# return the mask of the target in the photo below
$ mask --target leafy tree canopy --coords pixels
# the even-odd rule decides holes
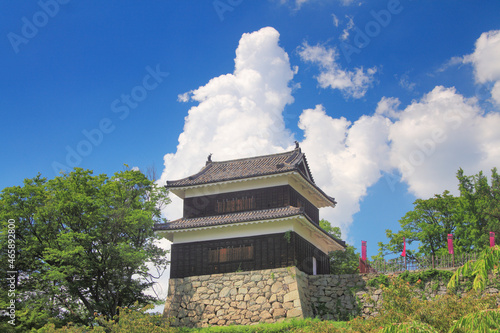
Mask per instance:
[[[397,232],[388,229],[386,232],[388,243],[379,242],[379,258],[387,253],[393,253],[402,252],[404,236],[408,244],[418,242],[419,246],[416,251],[407,250],[407,255],[417,257],[421,255],[447,254],[447,234],[454,234],[454,249],[457,254],[481,250],[489,245],[489,232],[493,231],[500,235],[500,178],[495,167],[492,171],[491,185],[481,171],[475,176],[465,176],[461,168],[457,173],[460,194],[457,198],[446,191],[429,199],[417,199],[414,203],[414,209],[400,219],[401,230]]]
[[[116,173],[110,179],[105,175],[93,175],[92,171],[77,168],[70,173],[48,180],[39,175],[32,179],[25,179],[23,186],[5,188],[0,195],[0,219],[1,223],[0,242],[2,264],[8,262],[8,221],[15,222],[15,269],[7,269],[6,265],[2,265],[2,270],[16,270],[16,326],[21,332],[42,326],[49,320],[59,325],[69,322],[89,324],[97,314],[111,318],[116,314],[117,308],[131,305],[138,301],[141,305],[151,302],[154,297],[146,295],[143,291],[152,286],[155,276],[151,275],[147,263],[157,267],[161,273],[166,267],[166,251],[158,246],[153,231],[153,224],[161,220],[160,207],[169,203],[168,193],[164,187],[160,187],[138,171],[128,170]],[[2,307],[11,300],[2,292],[0,300]],[[1,317],[0,327],[10,327],[5,321],[9,317]],[[8,290],[6,279],[2,279],[2,291]]]
[[[330,273],[335,275],[346,274],[352,274],[359,273],[359,254],[354,252],[357,250],[351,245],[347,245],[345,251],[333,251],[329,253],[330,261]],[[319,223],[321,228],[337,239],[341,239],[341,230],[339,227],[335,227],[331,226],[330,222],[326,220],[322,219]]]

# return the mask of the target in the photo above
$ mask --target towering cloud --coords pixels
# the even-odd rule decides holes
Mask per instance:
[[[178,179],[194,173],[206,162],[203,158],[210,153],[214,153],[214,160],[232,159],[282,151],[293,144],[293,136],[285,127],[282,113],[286,105],[294,101],[289,84],[294,74],[291,68],[287,53],[278,45],[279,33],[273,28],[267,27],[253,33],[243,34],[236,50],[235,67],[234,72],[213,78],[205,85],[191,92],[191,98],[200,103],[190,109],[175,153],[164,155],[165,168],[160,180],[163,184],[168,179]],[[167,208],[167,216],[173,217],[181,216],[178,200]],[[183,95],[184,100],[188,97]]]

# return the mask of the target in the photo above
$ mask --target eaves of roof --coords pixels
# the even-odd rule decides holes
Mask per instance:
[[[284,219],[299,216],[306,218],[309,224],[340,245],[345,248],[346,246],[344,241],[337,239],[329,234],[310,219],[305,213],[303,207],[296,207],[288,206],[263,210],[239,212],[221,215],[192,218],[183,218],[165,223],[155,224],[154,231],[174,232],[179,231],[186,231],[196,229],[201,229],[234,225],[241,223],[255,222],[256,223],[264,221]]]

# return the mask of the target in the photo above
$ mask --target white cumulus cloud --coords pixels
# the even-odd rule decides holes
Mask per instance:
[[[476,42],[475,51],[471,54],[464,57],[465,62],[473,63],[476,81],[480,83],[484,83],[488,81],[496,81],[500,80],[500,30],[495,30],[481,34],[481,35]]]
[[[499,105],[500,105],[500,81],[496,82],[491,91],[491,94],[494,101]]]
[[[500,135],[497,130],[500,119],[500,115],[494,113],[484,115],[475,98],[466,98],[460,94],[453,88],[438,86],[419,100],[413,102],[398,114],[398,120],[390,127],[389,138],[391,142],[391,164],[398,169],[402,176],[402,180],[408,184],[411,192],[418,197],[427,198],[442,192],[447,189],[456,193],[457,183],[455,176],[457,170],[461,167],[469,174],[474,174],[481,170],[487,171],[496,165],[500,165],[500,156],[498,147],[500,146]]]
[[[374,81],[374,76],[377,70],[374,66],[364,71],[362,67],[356,68],[352,71],[342,69],[337,60],[339,56],[337,50],[333,48],[328,48],[320,45],[312,46],[305,43],[299,49],[299,55],[303,61],[314,63],[318,65],[320,69],[320,73],[316,78],[321,88],[326,88],[339,89],[346,97],[361,98],[365,95],[367,91]]]
[[[178,99],[176,99],[180,102],[187,102],[189,101],[191,92],[186,92],[178,95]]]
[[[381,176],[381,170],[389,170],[389,148],[387,140],[390,120],[381,116],[363,116],[353,123],[342,117],[337,119],[328,116],[322,105],[318,105],[313,109],[304,110],[300,117],[299,126],[304,132],[304,139],[301,145],[306,155],[317,184],[328,193],[334,196],[338,203],[336,209],[328,209],[323,212],[325,218],[342,228],[345,236],[352,221],[352,216],[359,211],[360,200],[366,195],[368,187],[376,183]]]
[[[398,109],[401,102],[398,98],[391,97],[391,98],[386,97],[382,97],[382,99],[378,102],[377,107],[375,111],[376,114],[379,114],[385,116],[389,118],[397,118],[399,117],[399,113]]]
[[[163,185],[168,180],[183,178],[196,172],[205,164],[207,154],[213,153],[213,160],[222,160],[280,152],[293,144],[293,136],[285,127],[282,115],[285,105],[293,103],[292,90],[289,85],[294,73],[290,65],[288,55],[278,44],[280,34],[273,28],[267,27],[252,33],[243,34],[237,47],[234,72],[213,78],[205,85],[191,92],[191,98],[199,103],[190,109],[186,118],[184,128],[178,139],[177,152],[164,155],[164,169],[160,181]],[[179,199],[167,207],[165,213],[168,218],[177,218],[182,215]]]
[[[500,106],[500,30],[491,30],[493,31],[486,32],[481,35],[476,42],[474,51],[472,54],[468,55],[463,58],[465,63],[471,63],[474,69],[476,83],[483,84],[490,82],[494,83],[493,89],[491,90],[492,98]]]

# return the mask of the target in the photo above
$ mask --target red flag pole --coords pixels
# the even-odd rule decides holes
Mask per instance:
[[[405,237],[403,237],[403,250],[401,256],[405,257],[404,258],[404,262],[405,270],[407,269],[406,254],[406,244]]]
[[[488,233],[490,234],[490,247],[494,247],[495,245],[495,233],[493,232]]]
[[[449,234],[447,235],[448,241],[448,248],[449,254],[452,254],[452,265],[454,268],[454,255],[453,238],[453,234]]]

